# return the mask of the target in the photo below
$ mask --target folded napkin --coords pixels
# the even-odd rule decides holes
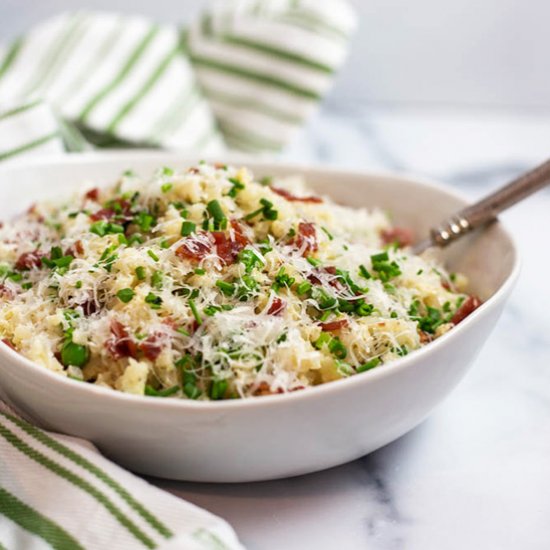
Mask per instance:
[[[0,162],[32,154],[48,154],[108,147],[156,147],[211,155],[231,150],[260,154],[279,152],[314,109],[330,85],[334,72],[344,60],[355,19],[345,0],[228,0],[216,4],[184,33],[170,25],[159,25],[139,16],[124,16],[108,13],[72,13],[50,18],[0,52]],[[103,458],[90,443],[71,437],[49,433],[31,425],[0,402],[0,550],[56,548],[60,550],[150,548],[175,549],[242,549],[231,527],[223,520],[154,487]]]
[[[0,403],[0,549],[13,550],[42,550],[50,547],[59,550],[105,550],[151,548],[166,550],[236,550],[242,548],[232,528],[223,520],[195,506],[152,486],[102,457],[90,443],[72,437],[49,433],[33,426]]]
[[[63,14],[45,21],[0,52],[0,161],[31,153],[74,151],[97,147],[151,147],[216,154],[228,149],[253,153],[273,153],[281,150],[314,109],[331,84],[333,74],[345,57],[355,20],[346,0],[226,0],[217,3],[184,32],[172,25],[161,25],[140,16],[123,16],[111,13],[83,12]]]

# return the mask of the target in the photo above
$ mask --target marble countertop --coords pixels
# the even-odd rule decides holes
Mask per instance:
[[[523,260],[522,275],[504,314],[469,374],[451,396],[419,427],[393,443],[355,462],[319,473],[280,481],[233,485],[180,483],[155,480],[156,484],[229,520],[248,549],[268,550],[293,549],[446,550],[547,550],[550,546],[550,294],[547,283],[550,266],[550,188],[534,196],[502,217],[516,236]],[[550,113],[516,113],[438,109],[326,109],[316,117],[284,157],[289,160],[323,163],[351,168],[405,171],[453,185],[474,198],[550,156]]]

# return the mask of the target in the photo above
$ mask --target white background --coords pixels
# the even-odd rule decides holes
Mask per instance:
[[[360,14],[360,23],[350,60],[340,75],[330,99],[334,105],[367,100],[372,104],[417,106],[426,104],[459,107],[507,108],[533,110],[550,108],[550,0],[350,0]],[[6,41],[47,15],[66,10],[84,7],[143,13],[163,21],[183,23],[198,13],[207,2],[201,0],[0,0],[0,38]]]

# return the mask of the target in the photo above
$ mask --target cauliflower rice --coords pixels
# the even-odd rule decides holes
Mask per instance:
[[[450,274],[429,255],[417,256],[408,251],[410,236],[406,230],[392,228],[388,216],[380,210],[351,209],[316,196],[296,178],[256,181],[248,169],[202,163],[182,172],[163,167],[149,181],[127,171],[111,188],[93,188],[60,205],[40,204],[0,228],[0,338],[22,355],[61,375],[133,394],[205,400],[236,398],[294,391],[381,367],[441,336],[479,305],[479,300],[464,293],[465,278]]]

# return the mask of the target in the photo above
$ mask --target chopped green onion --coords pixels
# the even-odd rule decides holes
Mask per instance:
[[[273,208],[273,203],[263,197],[260,201],[261,207],[245,216],[244,215],[244,220],[248,221],[252,219],[261,213],[262,213],[264,218],[271,221],[276,220],[278,216],[278,211]]]
[[[210,390],[210,399],[215,400],[223,399],[224,395],[226,392],[228,384],[227,380],[213,380]]]
[[[87,347],[70,341],[66,341],[61,350],[61,361],[64,366],[74,366],[81,367],[85,365],[89,359],[89,351]]]
[[[221,207],[220,203],[216,200],[211,200],[207,205],[207,210],[214,220],[214,228],[218,230],[225,221],[226,224],[226,217]]]
[[[108,234],[124,233],[124,226],[114,223],[108,222],[104,220],[100,220],[91,224],[90,228],[90,232],[102,237]]]
[[[202,319],[195,303],[193,299],[189,299],[188,303],[194,317],[198,325],[202,325]]]
[[[159,290],[162,289],[163,283],[163,274],[162,272],[157,270],[156,272],[155,270],[151,278],[151,285],[155,288]]]
[[[251,273],[256,266],[264,266],[263,262],[253,249],[246,248],[241,251],[238,256],[239,261],[244,264],[246,273]]]
[[[134,221],[140,228],[144,232],[148,232],[151,228],[155,220],[155,219],[152,215],[145,211],[141,211],[134,217]]]
[[[312,284],[308,281],[303,281],[303,282],[299,284],[296,290],[299,295],[303,295],[308,293],[310,292],[312,288]]]
[[[159,260],[159,258],[151,249],[147,250],[147,254],[156,262],[160,261]]]
[[[196,268],[194,271],[194,273],[198,275],[202,275],[206,274],[206,270],[202,268]]]
[[[373,358],[366,363],[357,367],[357,369],[356,369],[358,373],[364,372],[373,368],[377,367],[381,362],[382,361],[378,358]]]
[[[332,234],[324,227],[322,226],[321,228],[325,234],[326,234],[330,241],[332,241],[334,238]]]
[[[315,267],[319,267],[322,263],[321,261],[310,256],[309,255],[306,259],[311,265]]]
[[[116,294],[119,299],[124,303],[127,303],[131,301],[135,295],[135,292],[130,288],[126,288],[119,290]]]
[[[217,282],[216,280],[216,285],[221,291],[224,295],[228,296],[232,296],[235,292],[235,286],[233,283],[229,283],[225,281],[218,280]]]
[[[235,198],[240,190],[244,190],[245,186],[239,179],[235,178],[228,178],[228,180],[232,183],[232,187],[228,193],[228,197]]]
[[[175,386],[162,390],[155,390],[151,385],[146,385],[144,391],[144,395],[156,397],[168,397],[175,394],[180,390],[180,386]]]
[[[313,346],[317,349],[322,349],[322,347],[329,344],[332,339],[332,336],[326,332],[322,332],[318,338],[318,339],[313,342]]]
[[[162,298],[150,292],[145,298],[145,302],[149,304],[152,309],[159,309],[161,304],[162,304]]]
[[[162,185],[161,188],[162,193],[166,193],[170,191],[172,189],[173,185],[172,183],[166,183]]]
[[[196,228],[196,224],[192,222],[188,221],[184,221],[183,223],[182,221],[181,232],[181,236],[188,236],[195,232]]]
[[[138,280],[143,280],[146,278],[146,274],[145,269],[143,266],[139,266],[135,268],[135,273]]]
[[[360,276],[366,279],[371,279],[372,277],[372,276],[368,271],[364,265],[360,265],[359,268],[359,272]]]
[[[347,355],[347,350],[344,345],[338,337],[333,337],[328,345],[330,352],[334,355],[339,359],[344,359]]]

